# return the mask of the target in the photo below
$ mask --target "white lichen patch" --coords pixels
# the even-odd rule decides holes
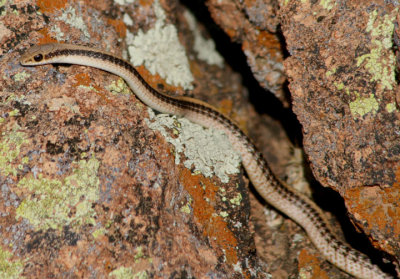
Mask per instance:
[[[264,211],[265,220],[267,225],[271,228],[277,228],[282,225],[283,221],[283,217],[276,212],[276,210],[266,207],[265,207],[263,211]]]
[[[63,40],[65,35],[61,30],[59,26],[52,26],[50,29],[53,34],[57,40],[57,41],[61,41]]]
[[[71,6],[64,10],[62,10],[61,16],[57,17],[57,19],[62,21],[71,26],[78,29],[83,33],[86,38],[90,38],[90,35],[87,26],[84,22],[84,20],[82,16],[78,16],[75,9]]]
[[[221,131],[213,129],[206,129],[199,125],[195,124],[184,118],[162,114],[155,116],[153,111],[149,108],[150,121],[146,119],[146,122],[151,129],[159,131],[166,139],[169,143],[173,144],[175,153],[175,163],[179,165],[182,153],[185,158],[183,163],[186,168],[190,169],[194,172],[199,172],[208,177],[215,175],[225,184],[229,181],[229,174],[234,174],[239,173],[240,159],[240,155],[235,152],[226,135]]]
[[[194,37],[194,49],[196,52],[199,59],[204,61],[211,65],[216,65],[222,68],[224,61],[222,57],[216,50],[214,41],[211,39],[206,39],[202,36],[200,31],[197,27],[197,22],[194,16],[187,9],[184,13],[184,17],[185,17],[190,29],[193,33]]]
[[[135,0],[114,0],[115,3],[122,5],[132,4],[134,1]]]
[[[179,40],[177,30],[175,26],[171,24],[165,24],[165,20],[166,16],[164,11],[160,5],[158,0],[155,0],[153,6],[157,20],[154,27],[145,33],[141,30],[134,36],[128,32],[126,40],[131,63],[135,66],[144,65],[153,75],[158,74],[168,83],[175,86],[181,86],[185,89],[193,89],[192,83],[194,79],[189,66],[189,62],[184,49]]]
[[[126,13],[123,15],[123,21],[126,25],[131,26],[132,26],[134,22],[133,21],[131,17]]]

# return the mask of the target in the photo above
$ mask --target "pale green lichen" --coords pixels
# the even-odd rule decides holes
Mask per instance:
[[[387,89],[392,90],[395,83],[395,56],[392,50],[392,41],[394,26],[393,22],[397,13],[394,12],[390,15],[378,16],[378,13],[375,9],[370,15],[366,30],[371,36],[371,44],[372,48],[370,53],[361,56],[357,58],[357,67],[364,63],[364,66],[372,76],[370,81],[373,82],[375,81],[379,83],[383,90]]]
[[[199,125],[195,124],[184,118],[162,114],[155,116],[153,111],[149,109],[150,120],[145,121],[151,129],[159,131],[169,143],[173,144],[175,148],[175,163],[179,165],[181,153],[186,157],[183,163],[185,167],[194,171],[200,171],[204,176],[209,177],[216,175],[224,184],[229,181],[229,174],[235,174],[239,172],[241,158],[237,152],[235,152],[226,135],[221,131],[213,129],[206,129]],[[167,132],[166,128],[177,131],[176,136],[172,136]]]
[[[117,279],[134,279],[134,275],[132,271],[132,268],[121,267],[117,269],[116,269],[110,273],[109,272],[109,276],[112,276]]]
[[[15,279],[26,278],[20,275],[23,271],[23,267],[24,265],[22,261],[18,260],[11,261],[11,259],[13,255],[8,251],[4,249],[0,246],[0,278],[5,279]]]
[[[239,192],[234,198],[230,199],[230,203],[235,205],[239,206],[242,200],[242,196]]]
[[[107,232],[105,228],[100,228],[96,230],[92,233],[92,235],[95,239],[99,237],[100,236],[106,235],[104,234]]]
[[[184,14],[183,14],[188,24],[190,29],[193,33],[194,37],[194,49],[197,53],[198,58],[206,62],[211,65],[216,65],[222,68],[224,61],[222,57],[216,50],[214,41],[211,39],[206,39],[202,36],[200,31],[197,27],[197,22],[195,18],[189,10],[185,10]]]
[[[336,73],[337,69],[338,68],[334,68],[332,69],[327,71],[326,73],[326,77],[330,77],[331,76],[335,73]]]
[[[191,206],[191,200],[189,200],[186,204],[181,207],[180,210],[183,213],[189,214],[191,213],[191,209],[190,204]]]
[[[26,105],[30,105],[31,103],[26,100],[26,96],[24,95],[16,95],[12,93],[12,94],[9,95],[2,104],[6,105],[10,104],[15,101],[16,102],[21,103]]]
[[[118,94],[129,95],[131,94],[131,90],[130,89],[122,78],[120,78],[115,82],[114,80],[107,88],[108,90],[114,94]]]
[[[28,72],[24,71],[20,72],[14,75],[13,78],[16,82],[22,82],[24,81],[31,76]]]
[[[360,96],[357,96],[356,100],[352,102],[350,102],[350,109],[353,116],[359,115],[358,116],[362,117],[366,114],[371,112],[374,116],[376,114],[379,108],[379,104],[373,94],[370,94],[370,96],[365,98],[360,98]],[[358,95],[357,92],[356,95]]]
[[[89,86],[85,85],[80,85],[76,87],[82,89],[89,91],[93,91],[97,92],[98,90],[94,87],[90,85]]]
[[[344,88],[345,87],[343,82],[338,83],[338,82],[335,81],[334,83],[335,87],[339,90],[343,90]]]
[[[174,25],[165,23],[166,15],[158,0],[154,0],[153,7],[157,20],[154,27],[145,33],[141,30],[134,36],[128,31],[126,41],[128,45],[128,49],[130,56],[130,61],[136,66],[143,65],[154,75],[158,73],[166,82],[175,86],[181,86],[185,89],[193,89],[192,83],[194,80],[184,48],[180,43],[176,27]]]
[[[319,4],[325,9],[329,10],[328,11],[332,9],[334,7],[336,2],[331,0],[321,0]]]
[[[18,131],[22,128],[16,123],[11,129],[3,131],[1,134],[0,149],[0,173],[5,176],[10,175],[10,174],[15,176],[17,173],[17,168],[12,165],[15,159],[19,156],[22,145],[30,142],[26,138],[25,133]]]
[[[77,168],[73,169],[73,173],[62,180],[48,179],[42,177],[40,174],[38,178],[22,178],[17,185],[32,192],[31,196],[22,201],[16,211],[17,218],[26,218],[37,229],[41,229],[45,230],[50,228],[59,229],[66,225],[74,227],[84,224],[95,224],[94,216],[95,212],[91,204],[99,198],[99,180],[97,174],[100,163],[94,157],[86,161],[81,159],[77,164]],[[70,213],[73,208],[74,214]]]
[[[388,103],[386,106],[386,111],[389,113],[391,113],[397,110],[396,104],[394,102],[392,103]]]
[[[145,279],[149,278],[149,277],[146,271],[140,271],[134,274],[132,268],[121,267],[109,273],[109,276],[113,276],[113,278],[118,279]]]
[[[226,211],[222,211],[218,214],[222,217],[225,218],[229,216],[229,215]]]
[[[141,259],[146,257],[144,255],[143,252],[143,248],[140,246],[136,248],[136,254],[134,258],[135,262],[137,262]]]
[[[79,29],[84,35],[88,40],[90,38],[90,34],[82,16],[78,16],[76,11],[74,7],[70,5],[67,9],[63,10],[61,16],[55,18],[64,22],[72,27]],[[52,28],[52,30],[55,34],[59,31]]]
[[[17,109],[15,109],[11,111],[10,110],[9,115],[10,117],[14,117],[19,115],[19,110]]]

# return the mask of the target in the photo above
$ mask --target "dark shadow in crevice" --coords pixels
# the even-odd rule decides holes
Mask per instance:
[[[181,3],[187,7],[195,16],[200,23],[205,27],[212,38],[215,41],[217,50],[223,57],[225,61],[235,72],[240,73],[242,80],[242,84],[249,90],[249,100],[259,114],[267,114],[281,123],[287,132],[289,137],[293,142],[300,143],[302,142],[301,138],[299,139],[295,137],[301,136],[301,129],[296,117],[293,113],[290,108],[284,108],[279,100],[270,92],[261,87],[253,75],[241,48],[240,44],[231,41],[224,31],[219,28],[212,19],[207,8],[202,0],[182,0]]]

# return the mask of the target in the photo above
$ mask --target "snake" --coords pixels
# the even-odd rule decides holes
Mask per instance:
[[[219,129],[226,134],[233,148],[240,154],[243,166],[253,186],[265,201],[279,211],[293,220],[304,229],[312,243],[326,260],[345,272],[357,278],[364,279],[394,278],[388,274],[384,272],[365,255],[350,247],[337,236],[328,221],[323,212],[311,199],[287,185],[274,175],[267,162],[248,136],[228,117],[206,102],[185,96],[171,96],[156,90],[146,82],[132,64],[112,53],[91,47],[74,44],[50,43],[49,44],[35,45],[27,49],[20,58],[20,65],[25,66],[35,66],[47,64],[73,64],[93,67],[121,77],[126,82],[137,97],[145,104],[158,112],[183,117],[206,128]]]

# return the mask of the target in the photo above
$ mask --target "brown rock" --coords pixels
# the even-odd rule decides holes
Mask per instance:
[[[282,29],[290,56],[285,62],[293,104],[293,109],[302,125],[304,137],[304,149],[310,161],[313,173],[319,182],[336,190],[344,197],[347,208],[355,224],[375,241],[374,245],[399,258],[400,254],[399,244],[400,236],[397,229],[399,204],[394,197],[398,195],[398,189],[399,141],[399,111],[395,100],[397,85],[395,78],[396,64],[392,48],[393,30],[397,12],[394,4],[388,4],[388,1],[328,1],[308,2],[282,1],[281,6]]]
[[[265,278],[266,274],[256,256],[254,242],[249,227],[249,201],[242,174],[230,174],[227,184],[215,176],[207,177],[201,172],[194,174],[184,166],[186,155],[179,153],[178,147],[170,144],[158,131],[150,129],[148,110],[126,87],[118,77],[90,67],[48,65],[28,68],[18,65],[18,58],[29,45],[56,41],[90,45],[113,52],[118,55],[124,54],[123,49],[131,48],[133,55],[143,50],[136,58],[144,58],[138,69],[146,80],[154,87],[171,94],[196,96],[212,103],[241,123],[245,123],[247,110],[239,77],[234,74],[214,50],[202,29],[177,1],[120,1],[77,1],[43,1],[19,1],[14,4],[7,2],[1,6],[1,31],[0,122],[0,231],[1,239],[0,252],[7,274],[29,278],[107,278],[111,275],[123,277],[138,276],[153,278]],[[174,128],[165,128],[168,139],[176,139],[179,135]],[[176,65],[182,68],[177,72]]]

